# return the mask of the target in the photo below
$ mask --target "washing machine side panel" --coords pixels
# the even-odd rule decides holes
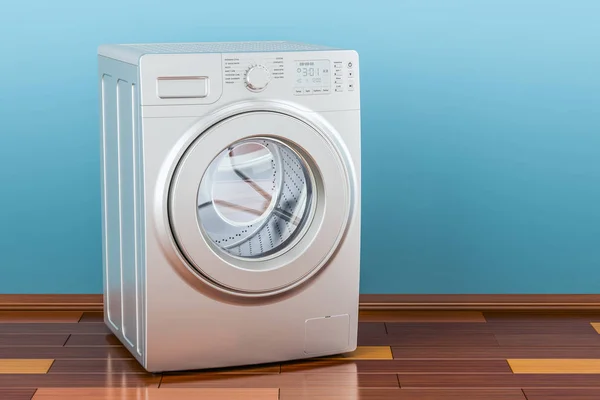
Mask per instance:
[[[143,260],[140,256],[142,227],[139,212],[143,191],[140,187],[141,160],[140,155],[139,100],[137,67],[103,57],[98,58],[99,71],[101,116],[102,182],[103,250],[105,321],[112,331],[136,357],[141,360],[143,356],[143,313],[142,309],[143,289]]]

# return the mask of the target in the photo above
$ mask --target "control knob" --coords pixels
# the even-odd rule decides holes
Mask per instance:
[[[268,70],[265,66],[261,65],[255,65],[248,69],[246,73],[245,82],[248,89],[252,91],[257,92],[264,90],[268,84],[270,80],[270,74]]]

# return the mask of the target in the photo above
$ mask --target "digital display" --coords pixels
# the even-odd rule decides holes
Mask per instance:
[[[312,60],[310,61],[297,61],[295,68],[295,84],[296,88],[311,89],[316,93],[320,92],[320,89],[326,89],[327,93],[330,87],[331,79],[330,63],[329,60]]]

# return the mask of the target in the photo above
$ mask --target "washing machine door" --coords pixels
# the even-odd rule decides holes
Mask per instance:
[[[225,119],[199,135],[182,157],[172,179],[169,196],[169,217],[174,239],[186,260],[204,279],[222,290],[243,295],[266,295],[287,290],[303,282],[325,265],[343,238],[350,215],[352,192],[348,166],[343,155],[328,135],[296,117],[276,112],[261,111],[244,113]]]

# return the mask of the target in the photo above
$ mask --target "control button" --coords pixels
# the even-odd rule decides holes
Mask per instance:
[[[354,72],[352,71],[348,71],[348,76],[349,78],[353,78],[354,76]]]
[[[340,61],[336,62],[334,62],[335,69],[336,68],[342,68],[342,62]]]
[[[334,74],[336,76],[342,76],[343,74],[341,70],[336,70]]]
[[[338,92],[343,92],[343,86],[341,85],[336,84],[335,87],[335,91]]]
[[[252,91],[258,92],[263,90],[268,84],[270,80],[270,76],[269,72],[267,68],[261,65],[256,65],[247,70],[245,79],[247,88]]]
[[[308,88],[304,88],[303,92],[304,94],[308,94],[312,93],[312,89]]]
[[[322,89],[318,88],[314,88],[312,91],[313,94],[320,94],[322,93]]]
[[[294,94],[299,95],[303,94],[303,89],[301,88],[295,88],[294,90]]]
[[[355,87],[353,82],[349,82],[348,85],[348,90],[350,91],[354,91],[354,89]]]
[[[323,94],[328,93],[326,94],[330,93],[330,88],[328,87],[324,88],[322,88],[322,93],[325,93]]]
[[[352,62],[348,62],[347,66],[348,68],[352,68],[353,67],[353,63]]]
[[[339,85],[343,84],[343,80],[340,78],[339,78],[335,80],[335,84],[338,85]]]

